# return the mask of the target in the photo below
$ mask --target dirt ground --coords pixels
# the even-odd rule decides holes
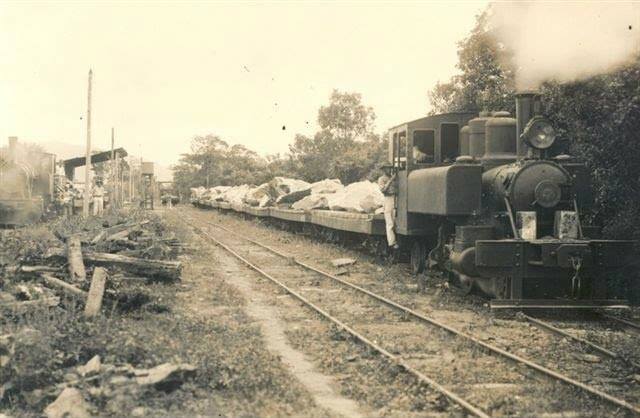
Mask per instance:
[[[511,351],[527,357],[635,403],[640,397],[640,373],[625,363],[598,357],[597,362],[581,360],[585,350],[572,342],[544,332],[521,321],[494,317],[482,298],[465,296],[437,276],[429,278],[427,292],[419,293],[406,265],[381,264],[363,252],[323,243],[312,237],[290,234],[253,220],[185,207],[159,212],[161,225],[186,246],[178,259],[184,265],[180,282],[139,285],[145,301],[134,308],[106,307],[98,319],[86,320],[70,299],[62,302],[60,309],[0,320],[0,335],[22,335],[26,329],[31,337],[16,341],[13,385],[0,400],[0,412],[12,416],[39,416],[67,385],[80,388],[92,416],[179,416],[422,417],[465,416],[460,409],[350,338],[188,226],[185,220],[220,223],[243,235],[262,241],[324,270],[335,271],[330,260],[348,256],[357,260],[342,277]],[[374,313],[374,308],[339,290],[311,283],[306,290],[320,304],[334,297],[340,306],[329,307],[333,313],[355,319],[358,326],[397,353],[416,352],[404,359],[433,372],[495,416],[531,416],[525,409],[554,412],[543,416],[625,416],[624,411],[604,405],[580,392],[549,381],[513,364],[504,364],[459,342],[442,349],[448,335],[428,330],[387,341],[384,335],[410,329],[405,319]],[[77,369],[96,355],[113,367],[151,368],[163,363],[188,363],[197,371],[170,390],[117,383],[112,376],[79,383]],[[560,324],[568,330],[605,344],[609,343],[634,360],[638,360],[637,335],[603,325],[585,327],[583,323],[567,321]],[[45,225],[23,232],[45,247],[56,239]],[[486,376],[471,375],[470,363],[487,370]]]
[[[51,311],[38,311],[18,318],[6,317],[0,321],[0,336],[17,335],[10,366],[12,375],[0,405],[0,413],[16,417],[41,416],[44,410],[61,392],[63,387],[74,386],[82,392],[91,416],[237,416],[302,416],[319,417],[336,416],[316,404],[312,394],[294,377],[277,352],[270,351],[265,344],[260,322],[247,313],[247,300],[221,271],[211,246],[192,233],[174,216],[166,216],[164,223],[181,241],[189,244],[190,250],[179,257],[185,266],[179,283],[142,285],[146,303],[128,312],[105,309],[101,317],[93,320],[84,319],[72,300],[62,302],[62,308]],[[103,363],[117,367],[150,368],[163,363],[190,364],[196,368],[195,376],[184,380],[180,386],[169,390],[125,384],[106,377],[95,380],[78,382],[77,369],[98,354]],[[20,232],[27,235],[36,234],[39,239],[55,240],[46,224]]]
[[[323,243],[314,238],[277,230],[258,220],[244,220],[233,214],[224,215],[213,211],[196,211],[189,214],[210,222],[222,224],[241,234],[266,243],[326,271],[336,271],[330,260],[342,257],[352,257],[358,260],[347,272],[346,279],[382,294],[474,335],[484,340],[610,393],[637,404],[639,389],[634,368],[627,363],[597,356],[597,361],[585,361],[583,355],[589,351],[574,342],[545,332],[515,318],[505,320],[492,314],[483,298],[466,296],[439,277],[431,277],[426,292],[418,293],[414,278],[408,273],[406,265],[385,265],[377,262],[363,252]],[[398,382],[398,376],[391,378],[378,363],[375,374],[367,373],[365,365],[361,364],[363,357],[353,346],[341,348],[323,334],[331,333],[331,328],[325,324],[307,325],[311,320],[306,312],[294,313],[287,296],[272,301],[289,328],[287,332],[293,344],[313,358],[321,370],[339,377],[341,393],[356,399],[370,409],[372,414],[384,416],[431,416],[438,413],[435,406],[443,400],[408,381]],[[581,416],[626,415],[623,411],[567,386],[541,377],[529,370],[507,363],[497,368],[488,361],[484,383],[474,375],[461,390],[471,390],[470,396],[496,415],[526,415],[527,407],[565,416]],[[587,335],[597,341],[617,342],[611,348],[635,358],[638,354],[635,333],[599,325],[567,322],[559,325],[578,335]],[[458,349],[454,348],[448,353],[436,352],[436,361],[452,361],[452,366],[448,370],[459,377],[462,358]],[[532,392],[532,386],[539,392],[532,401],[520,399],[519,391]],[[517,374],[532,377],[534,386],[518,384]],[[405,349],[412,339],[393,344]],[[454,413],[443,406],[440,413],[447,415]],[[269,292],[273,286],[267,285],[262,292]]]

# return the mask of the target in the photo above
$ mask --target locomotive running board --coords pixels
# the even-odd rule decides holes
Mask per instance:
[[[596,309],[600,308],[621,309],[630,309],[627,300],[615,299],[582,300],[550,299],[495,299],[490,301],[490,305],[491,309],[543,309],[547,308],[558,309]]]

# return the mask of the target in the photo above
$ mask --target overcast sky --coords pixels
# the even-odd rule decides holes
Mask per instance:
[[[116,142],[132,153],[165,164],[174,163],[182,152],[188,151],[191,137],[214,132],[231,143],[241,143],[263,154],[284,152],[296,133],[314,133],[318,108],[327,102],[332,89],[360,92],[377,114],[376,126],[379,131],[401,122],[423,116],[428,109],[426,93],[438,80],[446,80],[456,72],[456,43],[468,35],[477,15],[487,2],[337,3],[159,3],[91,3],[87,2],[1,3],[0,13],[0,145],[5,145],[7,136],[14,135],[26,141],[84,143],[87,77],[89,67],[94,70],[93,143],[106,150],[110,143],[110,126],[116,126]]]

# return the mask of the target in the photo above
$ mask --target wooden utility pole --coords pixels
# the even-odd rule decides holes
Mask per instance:
[[[90,179],[91,161],[91,106],[92,84],[92,71],[90,68],[88,76],[88,85],[87,118],[86,152],[85,155],[85,186],[83,204],[83,214],[86,218],[89,216],[89,203],[91,195]]]
[[[112,192],[111,201],[112,207],[118,207],[118,179],[119,181],[118,172],[118,163],[117,156],[115,152],[115,138],[114,129],[112,126],[111,131],[111,161],[112,165],[111,169],[112,187]]]

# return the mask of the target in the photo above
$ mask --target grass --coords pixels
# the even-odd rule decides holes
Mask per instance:
[[[149,368],[165,362],[189,363],[197,368],[196,376],[170,393],[152,388],[141,389],[135,385],[118,386],[101,379],[76,385],[94,408],[94,413],[106,416],[129,416],[135,408],[144,407],[144,415],[161,416],[205,415],[210,416],[275,416],[298,415],[303,411],[309,416],[325,416],[324,412],[316,407],[308,394],[287,372],[279,358],[266,350],[258,326],[243,313],[244,300],[232,286],[221,278],[215,269],[215,260],[204,244],[175,218],[161,220],[156,217],[152,221],[160,234],[171,234],[198,249],[186,258],[182,282],[174,284],[138,285],[150,301],[141,307],[125,311],[122,306],[108,305],[102,315],[92,320],[82,317],[83,304],[64,297],[60,308],[49,310],[35,310],[26,315],[0,317],[0,335],[12,335],[11,358],[8,365],[0,371],[0,384],[10,384],[0,402],[0,411],[16,417],[40,416],[45,407],[57,397],[61,390],[60,384],[74,378],[77,366],[84,364],[95,355],[100,355],[103,364],[130,365],[136,368]],[[66,220],[48,225],[41,225],[13,232],[11,243],[3,240],[1,251],[16,259],[25,255],[40,257],[56,240],[52,232],[85,232],[100,228],[101,224],[81,223]]]

